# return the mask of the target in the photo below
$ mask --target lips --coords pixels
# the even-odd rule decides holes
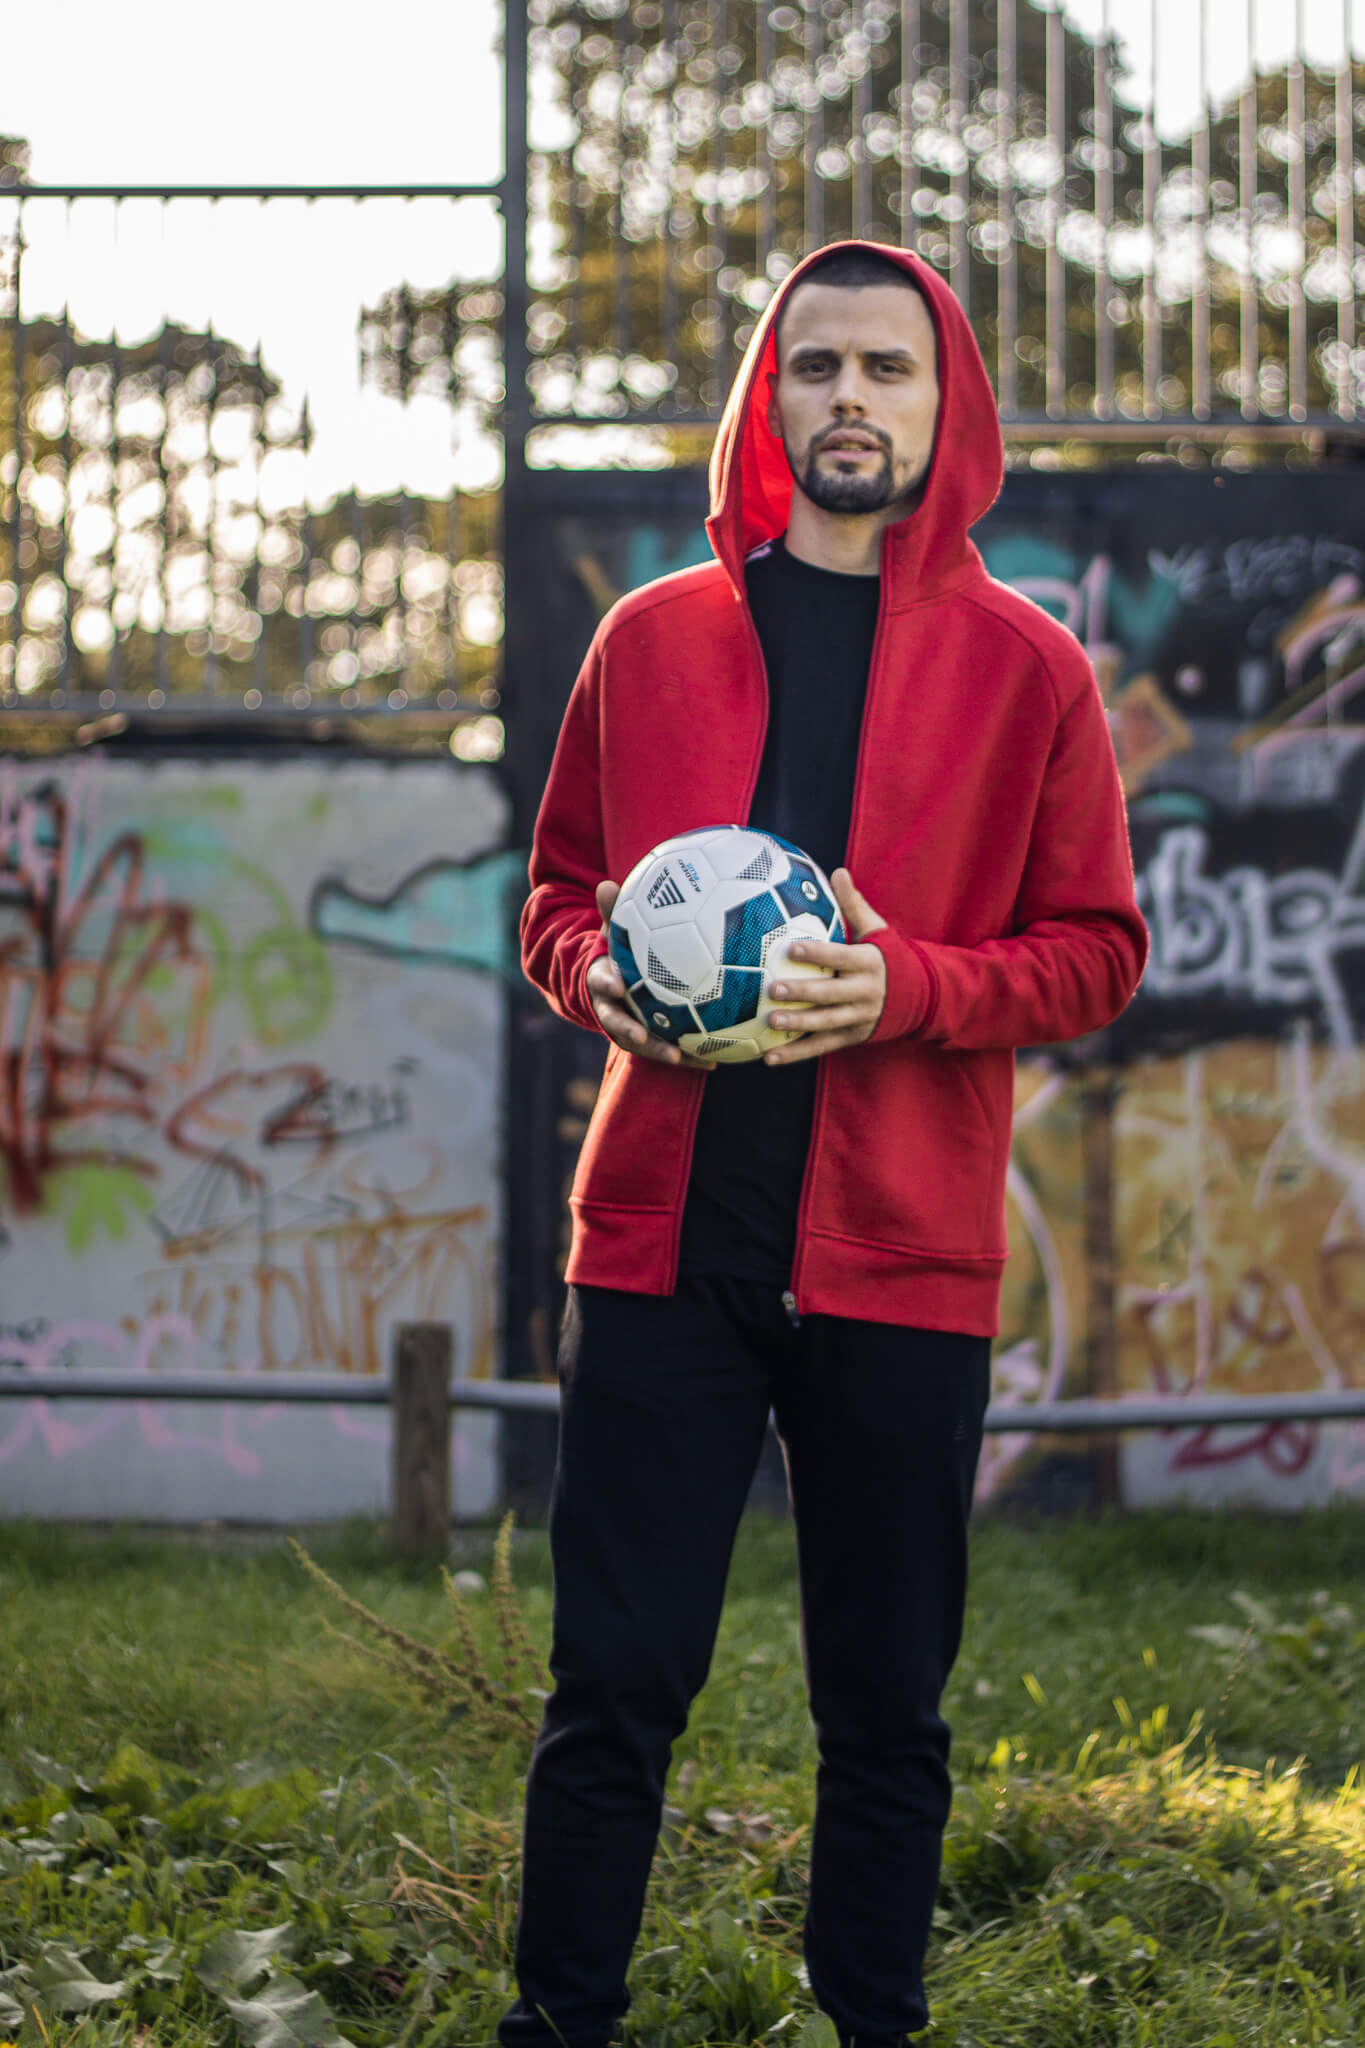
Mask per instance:
[[[825,452],[832,452],[844,450],[856,452],[878,452],[881,444],[870,436],[841,434],[827,439],[823,445]]]

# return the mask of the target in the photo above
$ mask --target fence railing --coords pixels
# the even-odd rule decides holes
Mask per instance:
[[[325,1374],[258,1375],[216,1372],[172,1374],[95,1370],[20,1372],[0,1369],[0,1399],[224,1402],[387,1407],[393,1412],[392,1523],[395,1549],[406,1555],[443,1555],[452,1510],[450,1430],[442,1425],[449,1410],[463,1408],[506,1413],[557,1413],[560,1388],[544,1382],[452,1380],[453,1339],[447,1325],[407,1323],[396,1330],[391,1378]],[[1120,1432],[1296,1422],[1365,1421],[1365,1387],[1329,1391],[1238,1396],[1192,1394],[990,1404],[983,1423],[987,1435],[1110,1435]]]

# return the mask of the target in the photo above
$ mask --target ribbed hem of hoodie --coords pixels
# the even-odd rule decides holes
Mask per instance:
[[[998,1332],[1000,1288],[1006,1253],[987,1252],[974,1256],[874,1244],[813,1230],[806,1237],[798,1264],[798,1298],[803,1312],[990,1337]],[[622,1207],[573,1200],[574,1241],[565,1276],[570,1283],[653,1295],[669,1294],[677,1223],[672,1210]]]

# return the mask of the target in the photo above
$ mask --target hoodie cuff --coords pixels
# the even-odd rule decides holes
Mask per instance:
[[[574,989],[579,1021],[588,1029],[601,1033],[603,1028],[595,1010],[585,982],[591,964],[610,953],[609,943],[605,933],[599,932],[585,949],[575,974]]]
[[[884,955],[887,977],[886,996],[881,1016],[868,1042],[876,1043],[902,1036],[921,1034],[926,1028],[936,1005],[936,986],[933,971],[920,948],[902,937],[890,926],[862,935],[859,943],[875,945]]]

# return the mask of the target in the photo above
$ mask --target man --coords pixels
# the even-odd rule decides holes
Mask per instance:
[[[969,326],[943,280],[907,252],[850,242],[808,258],[775,295],[748,351],[716,439],[708,529],[717,561],[633,591],[602,622],[570,702],[536,830],[523,932],[525,967],[557,1010],[612,1041],[572,1195],[575,1224],[560,1367],[564,1397],[550,1527],[555,1572],[554,1685],[529,1775],[516,1961],[521,1996],[499,2031],[506,2048],[604,2048],[621,2013],[673,1743],[708,1669],[731,1547],[772,1405],[784,1445],[798,1542],[807,1678],[820,1755],[805,1945],[811,1988],[847,2045],[895,2048],[928,2020],[922,1974],[950,1793],[940,1695],[961,1638],[969,1511],[997,1319],[1015,1046],[1059,1041],[1104,1026],[1132,996],[1145,958],[1120,791],[1099,691],[1081,648],[1049,616],[989,578],[966,532],[999,492],[1003,453],[993,399]],[[798,949],[831,973],[798,989],[813,1008],[776,1014],[801,1034],[758,1064],[700,1072],[631,1015],[604,934],[621,878],[660,839],[724,821],[775,829],[829,868],[851,943]]]

